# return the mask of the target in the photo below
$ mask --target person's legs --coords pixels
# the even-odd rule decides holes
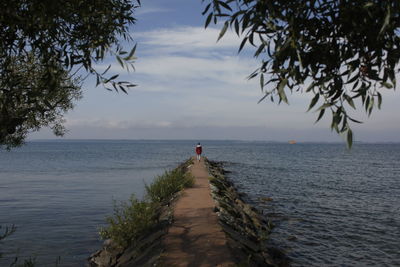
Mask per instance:
[[[200,161],[201,155],[199,154],[197,154],[197,160]]]

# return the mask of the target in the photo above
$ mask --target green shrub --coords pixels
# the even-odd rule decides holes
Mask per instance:
[[[188,173],[184,173],[183,168],[177,168],[157,177],[152,184],[146,186],[146,191],[147,193],[143,201],[139,201],[133,194],[128,202],[114,203],[114,215],[106,218],[108,225],[107,227],[100,230],[100,235],[102,239],[106,239],[110,238],[120,246],[124,248],[135,242],[138,238],[146,232],[151,230],[158,223],[159,209],[160,205],[171,199],[174,194],[187,187],[193,186],[194,182],[194,177]]]
[[[133,242],[142,234],[156,225],[157,221],[157,211],[155,203],[144,201],[139,201],[133,194],[128,202],[121,202],[120,204],[114,203],[114,216],[107,217],[106,220],[109,226],[100,230],[100,235],[102,239],[110,238],[119,245],[123,247],[127,247]]]
[[[150,201],[155,202],[163,203],[170,200],[174,194],[187,187],[193,186],[194,180],[193,176],[188,173],[186,173],[179,169],[175,169],[175,170],[167,172],[159,176],[155,179],[151,185],[146,185],[147,197]]]
[[[185,188],[193,187],[195,183],[195,179],[193,175],[190,173],[185,173],[184,182],[184,184],[183,184]]]

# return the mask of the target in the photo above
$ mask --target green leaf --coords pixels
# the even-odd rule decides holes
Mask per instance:
[[[344,97],[345,99],[348,103],[353,109],[356,109],[355,105],[352,98],[349,96],[345,94]]]
[[[96,88],[100,83],[100,76],[98,75],[96,75]]]
[[[380,93],[378,91],[377,95],[378,99],[378,109],[381,109],[382,99],[382,97]]]
[[[247,77],[248,80],[252,79],[258,75],[258,70],[255,71]]]
[[[134,56],[136,49],[137,45],[135,43],[135,45],[130,52],[128,56],[123,59],[127,61],[132,60],[137,58],[135,57]]]
[[[370,116],[374,106],[374,97],[371,97],[369,102],[368,109],[368,116]]]
[[[318,101],[320,96],[319,94],[316,94],[311,101],[308,109],[307,112],[311,110],[315,105]]]
[[[212,11],[208,16],[205,23],[205,28],[207,28],[210,23],[213,16],[213,15]]]
[[[326,103],[322,105],[317,109],[317,111],[326,109],[327,108],[332,106],[334,104],[330,103]]]
[[[302,59],[300,53],[300,52],[297,48],[296,51],[297,56],[300,66],[301,69],[303,69],[303,64]]]
[[[254,43],[253,38],[254,40],[254,34],[252,33],[248,35],[250,44],[253,46],[255,46]]]
[[[359,121],[355,119],[348,116],[347,118],[356,123],[362,124],[364,122],[360,121]]]
[[[202,13],[203,16],[206,14],[211,6],[211,3],[209,3],[206,7]]]
[[[104,75],[111,67],[111,63],[106,69],[101,75]]]
[[[350,149],[352,147],[353,141],[353,134],[351,129],[349,128],[348,127],[347,134],[347,138],[346,136],[347,144],[348,148]]]
[[[126,94],[128,94],[125,88],[123,87],[125,86],[119,85],[118,84],[119,89],[125,93]]]
[[[243,15],[242,20],[242,32],[247,28],[249,21],[250,17],[249,19],[250,16],[249,13],[247,13]]]
[[[229,5],[222,1],[217,2],[226,9],[230,11],[232,11],[232,9]]]
[[[368,8],[373,6],[375,4],[373,2],[369,2],[365,4],[364,7],[364,8]]]
[[[387,82],[382,82],[381,85],[389,89],[393,88],[393,85]]]
[[[316,84],[313,82],[307,87],[306,92],[307,92],[311,91],[315,86]]]
[[[115,74],[117,75],[114,75],[111,77],[105,80],[104,81],[105,84],[110,82],[111,81],[115,79],[119,76],[119,74]]]
[[[258,57],[259,55],[263,50],[265,46],[264,42],[263,44],[260,45],[254,55],[254,57]]]
[[[282,101],[286,103],[287,104],[288,104],[288,100],[284,89],[288,82],[288,79],[286,78],[282,80],[279,83],[277,88],[279,97],[280,97],[280,101]]]
[[[378,35],[379,36],[380,36],[384,33],[386,29],[389,25],[390,22],[391,12],[390,4],[388,4],[387,11],[384,22]]]
[[[270,96],[270,92],[266,92],[265,95],[256,103],[258,104],[264,100],[269,94]]]
[[[240,28],[238,20],[236,20],[238,19],[234,20],[234,25],[236,34],[239,35],[240,31]]]
[[[342,120],[342,116],[340,112],[338,110],[337,112],[333,112],[332,123],[331,122],[331,127],[332,131],[334,128],[336,132],[339,133],[339,129],[338,126],[341,120]]]
[[[325,109],[321,109],[323,110],[320,110],[320,112],[316,121],[314,122],[316,123],[322,118],[325,112]]]
[[[240,53],[240,52],[243,48],[248,39],[246,36],[242,41],[239,48],[238,53]]]
[[[352,90],[354,91],[357,87],[359,85],[359,81],[357,80],[353,85]]]
[[[124,68],[124,64],[122,60],[119,56],[116,56],[118,63],[122,66],[120,67]]]
[[[285,78],[279,82],[278,86],[277,90],[278,88],[278,91],[284,91],[284,87],[286,86],[288,82],[288,78]]]
[[[365,106],[365,110],[368,112],[369,105],[370,101],[370,97],[368,96],[366,99],[365,104],[364,102]]]
[[[350,84],[356,81],[360,76],[360,75],[358,72],[357,74],[345,83]]]
[[[260,78],[260,85],[262,91],[264,87],[264,75],[265,74],[261,73]]]
[[[396,82],[395,73],[393,69],[388,69],[388,74],[389,78],[392,82],[394,86],[395,88],[396,86]]]
[[[217,40],[218,41],[223,37],[227,30],[229,25],[229,23],[230,22],[226,21],[221,31]]]

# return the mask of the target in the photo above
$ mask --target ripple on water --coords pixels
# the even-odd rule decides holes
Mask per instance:
[[[285,251],[292,260],[294,266],[400,266],[400,164],[400,144],[370,145],[356,144],[351,151],[346,150],[344,144],[299,144],[295,145],[255,142],[204,141],[203,145],[206,156],[213,160],[223,160],[229,176],[242,193],[246,193],[246,198],[266,214],[276,226],[270,237],[271,244]],[[8,266],[7,259],[12,260],[18,248],[22,256],[37,255],[39,266],[53,266],[57,256],[61,256],[62,266],[82,266],[86,257],[102,245],[97,236],[98,227],[104,225],[105,216],[112,214],[112,200],[126,200],[132,192],[142,197],[145,182],[151,182],[154,176],[176,165],[193,154],[193,141],[76,141],[60,143],[54,142],[30,143],[25,147],[6,153],[0,152],[0,224],[16,224],[18,228],[16,233],[2,243],[0,249],[5,255],[0,261],[0,266]]]
[[[388,145],[361,145],[349,153],[335,145],[305,145],[301,147],[306,158],[294,158],[293,154],[278,146],[266,145],[263,149],[254,146],[253,157],[247,157],[242,165],[226,165],[232,172],[229,176],[247,195],[275,224],[271,237],[271,243],[285,250],[295,266],[400,266],[400,211],[400,183],[399,176],[400,166],[397,162],[400,157],[400,144],[390,148],[392,153],[389,157],[384,151],[388,149]],[[267,203],[259,200],[266,197],[274,199]]]

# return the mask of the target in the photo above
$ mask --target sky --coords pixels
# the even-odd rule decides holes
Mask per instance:
[[[77,102],[75,108],[65,115],[68,132],[62,139],[181,139],[202,140],[206,139],[225,140],[257,140],[286,142],[292,139],[302,142],[343,142],[344,138],[329,129],[330,116],[315,124],[317,113],[305,112],[313,95],[294,93],[289,96],[289,105],[272,103],[268,101],[257,103],[263,95],[260,89],[258,79],[247,80],[247,76],[258,67],[259,61],[251,56],[254,51],[249,48],[241,54],[237,53],[240,41],[233,32],[228,31],[224,37],[217,42],[220,26],[204,29],[205,16],[200,15],[205,5],[199,0],[194,1],[182,0],[142,0],[142,6],[136,12],[137,21],[130,31],[137,45],[135,71],[128,73],[122,69],[114,59],[108,59],[97,68],[104,69],[111,61],[112,65],[111,72],[120,73],[121,80],[128,80],[138,85],[126,94],[119,92],[110,92],[101,87],[95,87],[94,79],[88,78],[83,84],[84,98]],[[372,142],[400,142],[400,118],[398,114],[400,97],[397,91],[387,90],[383,93],[382,110],[375,110],[369,118],[362,110],[353,114],[365,123],[353,126],[355,141]],[[30,135],[29,139],[58,139],[46,128]]]

